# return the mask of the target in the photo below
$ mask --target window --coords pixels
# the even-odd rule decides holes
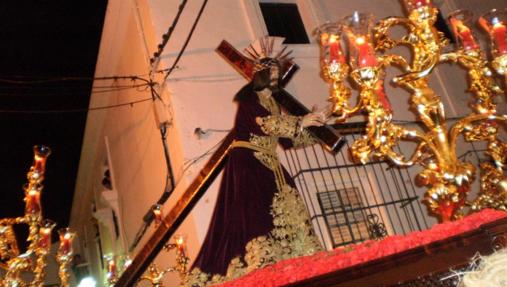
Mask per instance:
[[[268,32],[270,36],[276,36],[285,37],[285,44],[305,44],[309,43],[309,39],[306,33],[305,29],[297,4],[289,3],[262,3],[261,1],[260,6],[261,10]]]
[[[367,219],[361,199],[358,194],[358,189],[355,187],[348,188],[327,192],[321,192],[317,193],[320,206],[324,216],[325,221],[331,236],[333,247],[341,246],[359,242],[369,239],[369,233]]]

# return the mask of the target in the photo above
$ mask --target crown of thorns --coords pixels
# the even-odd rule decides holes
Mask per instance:
[[[292,50],[286,52],[287,46],[283,45],[283,47],[273,58],[273,49],[275,41],[275,37],[266,36],[259,39],[260,51],[257,51],[251,43],[245,50],[247,56],[254,64],[253,73],[260,71],[271,67],[275,65],[283,66],[284,63],[293,59],[292,57],[288,57],[292,52]]]

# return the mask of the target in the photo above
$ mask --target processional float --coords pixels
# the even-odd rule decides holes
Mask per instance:
[[[463,206],[469,206],[473,211],[489,207],[505,210],[507,205],[507,180],[505,174],[507,146],[499,137],[499,130],[507,121],[507,116],[497,114],[494,96],[504,93],[496,83],[494,71],[505,80],[507,71],[506,11],[498,10],[483,15],[479,21],[490,36],[492,44],[492,61],[488,60],[475,41],[470,29],[466,24],[469,13],[460,11],[452,14],[449,20],[458,43],[458,49],[447,54],[442,51],[449,43],[434,26],[438,11],[429,0],[404,0],[408,18],[393,17],[383,20],[373,27],[373,16],[357,12],[337,23],[328,23],[318,28],[318,39],[321,50],[321,68],[323,78],[331,84],[331,101],[334,105],[333,112],[341,122],[362,112],[367,118],[365,135],[352,144],[351,153],[355,160],[365,163],[372,157],[385,158],[398,166],[412,166],[418,164],[424,168],[417,177],[420,184],[428,187],[425,200],[431,212],[443,221],[458,219],[463,215]],[[229,146],[232,142],[234,135],[228,134],[225,139],[178,201],[134,259],[132,263],[118,279],[115,286],[131,286],[140,278],[218,174],[224,164]],[[474,93],[475,99],[471,113],[450,126],[446,118],[442,101],[429,85],[428,77],[437,65],[442,62],[458,63],[468,71],[469,90]],[[410,105],[425,129],[417,130],[393,123],[393,110],[384,89],[385,69],[390,66],[398,66],[404,74],[394,78],[394,83],[410,92]],[[462,134],[467,141],[487,141],[487,153],[492,161],[481,165],[481,193],[475,200],[467,200],[467,195],[477,168],[459,159],[456,153],[457,140]],[[251,78],[253,64],[224,40],[216,50],[247,79]],[[331,127],[320,128],[310,127],[310,131],[331,151],[338,151],[345,143]],[[303,115],[309,111],[283,89],[276,99],[289,113]],[[412,48],[412,57],[410,62],[401,56],[388,54],[377,55],[376,52],[383,52],[402,45]],[[397,151],[396,146],[403,141],[415,142],[416,147],[409,157]],[[357,103],[353,106],[348,102],[353,92],[345,83],[351,78],[357,85],[359,92]],[[408,33],[399,40],[392,39],[389,34],[391,28],[400,25],[406,27]],[[293,63],[290,67],[283,67],[282,84],[286,84],[297,68]],[[350,59],[346,58],[341,39],[347,39]]]

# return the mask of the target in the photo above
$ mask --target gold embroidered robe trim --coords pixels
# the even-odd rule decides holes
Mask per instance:
[[[304,128],[300,129],[302,117],[290,115],[282,115],[279,106],[272,96],[258,95],[260,105],[270,112],[271,116],[259,117],[257,119],[262,131],[269,136],[289,138],[291,139],[294,147],[301,147],[311,145],[317,142],[315,138]]]
[[[277,142],[277,138],[273,137],[265,136],[259,136],[251,133],[250,137],[249,142],[257,146],[272,150],[276,150]],[[275,163],[273,156],[267,153],[257,151],[254,152],[254,157],[265,166],[270,169],[273,170]]]

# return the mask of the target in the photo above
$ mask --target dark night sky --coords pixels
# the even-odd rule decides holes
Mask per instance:
[[[57,229],[67,225],[71,206],[78,166],[86,117],[86,112],[63,113],[59,112],[39,114],[29,113],[11,113],[6,111],[19,110],[23,111],[81,109],[88,107],[92,82],[88,80],[80,81],[57,81],[42,83],[8,83],[4,80],[27,81],[65,77],[93,77],[107,0],[87,0],[83,1],[55,0],[1,0],[0,5],[0,150],[0,181],[1,187],[0,218],[22,216],[24,208],[22,185],[26,183],[26,174],[32,162],[33,156],[32,146],[39,144],[48,145],[53,151],[48,161],[42,196],[42,201],[44,216],[58,222]]]

